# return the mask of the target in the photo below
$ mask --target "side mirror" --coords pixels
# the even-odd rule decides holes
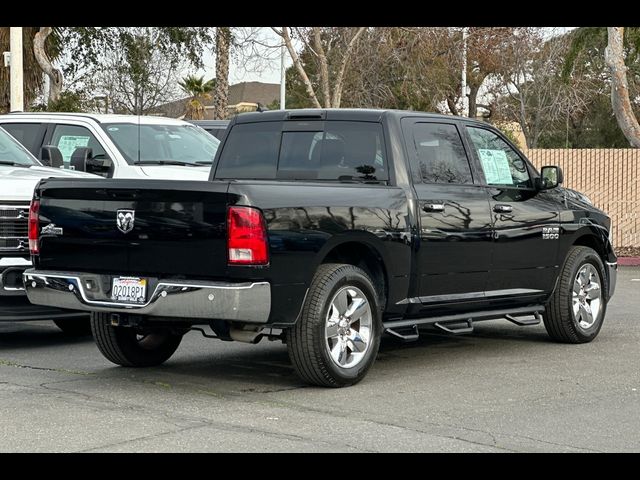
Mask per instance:
[[[42,147],[40,155],[41,161],[43,165],[54,168],[63,168],[64,162],[62,154],[58,147],[49,145]]]
[[[108,177],[111,170],[112,170],[113,164],[112,160],[108,157],[103,159],[88,159],[86,163],[86,172],[99,175],[101,176]]]
[[[539,187],[540,190],[545,190],[555,188],[563,183],[563,172],[560,166],[542,166]]]
[[[88,161],[92,156],[92,149],[87,147],[77,147],[73,152],[71,156],[70,163],[70,168],[73,170],[85,172],[87,171],[87,165]]]
[[[92,149],[88,147],[77,147],[74,151],[71,157],[70,164],[71,168],[76,170],[107,177],[113,165],[113,164],[110,158],[98,159],[92,158],[93,154]]]

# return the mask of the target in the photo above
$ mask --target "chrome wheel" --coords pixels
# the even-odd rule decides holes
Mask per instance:
[[[341,368],[351,368],[359,364],[365,356],[371,343],[372,325],[372,314],[370,306],[365,295],[358,287],[348,286],[340,289],[334,296],[330,304],[325,323],[326,347],[333,362]]]
[[[574,280],[572,298],[573,316],[580,328],[585,329],[592,327],[598,318],[601,308],[601,279],[595,267],[589,263],[585,263],[579,270]]]

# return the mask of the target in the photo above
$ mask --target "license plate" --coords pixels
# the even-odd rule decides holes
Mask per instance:
[[[113,301],[138,304],[144,304],[146,301],[146,294],[147,280],[136,277],[115,277],[112,282],[111,297]]]

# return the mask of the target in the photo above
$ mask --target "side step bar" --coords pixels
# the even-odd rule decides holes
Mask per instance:
[[[542,315],[538,312],[533,312],[534,319],[527,320],[523,320],[517,319],[510,315],[505,315],[505,318],[509,321],[519,326],[531,326],[540,324],[542,320]]]
[[[397,331],[407,327],[410,327],[414,333],[408,335],[412,340],[417,331],[417,325],[432,325],[440,329],[449,333],[469,333],[473,331],[473,321],[490,320],[506,318],[509,321],[517,325],[522,326],[536,325],[540,323],[542,318],[540,313],[544,311],[544,305],[534,305],[516,309],[473,312],[434,317],[394,320],[390,320],[383,323],[385,331],[400,338],[408,337]],[[533,315],[536,318],[529,320],[522,320],[514,317]],[[454,325],[459,325],[466,322],[466,326],[461,328],[454,328]]]
[[[410,326],[409,332],[406,332],[406,327],[401,327],[399,331],[389,328],[385,329],[385,332],[390,334],[395,337],[398,338],[404,342],[409,342],[414,341],[419,339],[419,332],[416,324]]]
[[[448,324],[444,324],[440,322],[436,322],[432,325],[448,333],[455,334],[459,334],[472,333],[474,328],[472,319],[468,319],[463,322],[449,322]],[[454,326],[462,323],[466,323],[466,327],[460,327],[458,328]]]

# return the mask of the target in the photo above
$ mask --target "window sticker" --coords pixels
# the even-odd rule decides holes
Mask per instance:
[[[482,149],[478,149],[478,152],[486,179],[487,184],[513,185],[513,177],[512,177],[508,159],[505,152],[502,150]]]
[[[65,161],[69,161],[73,153],[77,147],[86,147],[91,137],[87,136],[63,135],[58,142],[58,147],[61,152],[63,157]]]

